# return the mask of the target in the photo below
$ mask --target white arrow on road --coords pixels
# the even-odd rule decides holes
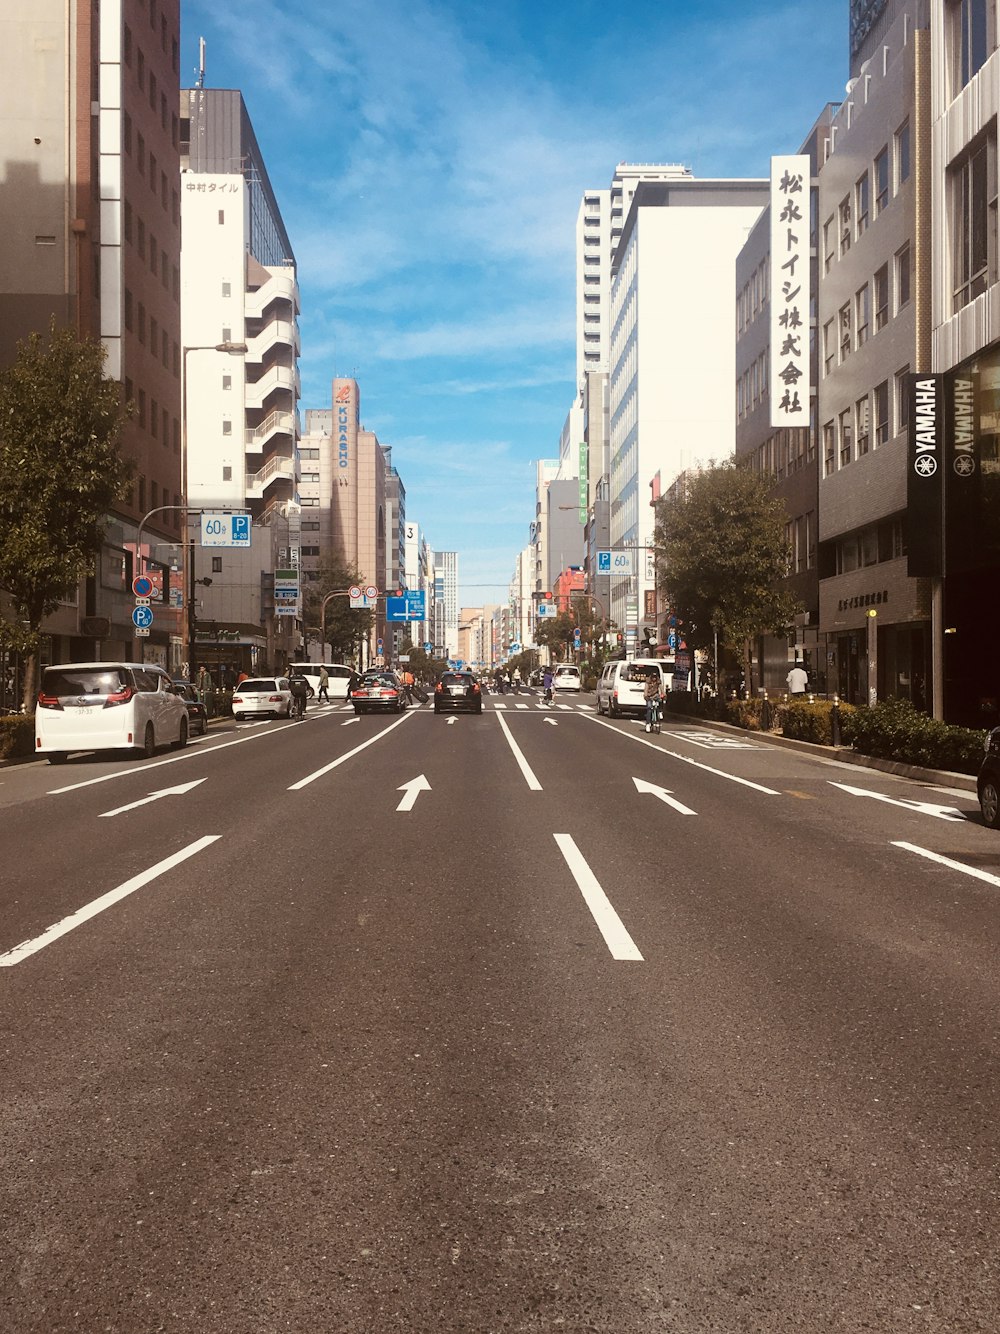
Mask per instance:
[[[554,719],[546,717],[543,721],[549,725],[558,726],[558,722]]]
[[[879,792],[862,789],[829,780],[833,786],[837,787],[851,795],[867,797],[938,818],[950,821],[964,821],[966,817],[958,810],[952,807],[906,799],[895,799]]]
[[[447,721],[447,725],[454,725],[457,720],[453,715]]]
[[[684,815],[697,815],[695,811],[687,807],[672,797],[669,790],[662,787],[634,777],[633,781],[637,790],[641,794],[652,794]]]
[[[163,797],[174,795],[182,795],[190,791],[206,780],[199,779],[188,783],[157,791],[144,798],[129,804],[101,814],[101,818],[108,818],[149,804]]]
[[[421,791],[431,791],[431,786],[423,774],[401,786],[397,790],[402,791],[404,795],[396,809],[400,811],[408,811],[412,810]]]
[[[341,726],[346,726],[360,721],[360,716],[356,716],[344,721]]]

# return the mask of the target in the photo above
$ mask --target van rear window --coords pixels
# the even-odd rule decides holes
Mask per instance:
[[[45,694],[58,697],[79,696],[106,696],[120,691],[123,685],[122,673],[117,669],[98,668],[80,669],[53,668],[45,669],[42,688]]]

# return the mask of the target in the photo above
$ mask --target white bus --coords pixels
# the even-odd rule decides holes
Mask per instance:
[[[321,668],[325,667],[328,674],[328,694],[330,698],[346,699],[348,694],[348,684],[355,670],[342,664],[311,662],[296,662],[289,664],[288,672],[297,671],[307,678],[316,695],[319,693],[319,676]]]

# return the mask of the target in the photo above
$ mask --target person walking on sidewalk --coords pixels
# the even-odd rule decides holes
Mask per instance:
[[[801,661],[796,661],[787,674],[786,681],[790,696],[799,697],[805,695],[808,687],[808,675]]]

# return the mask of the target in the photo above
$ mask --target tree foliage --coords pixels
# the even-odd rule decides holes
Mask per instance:
[[[133,468],[120,454],[120,435],[127,413],[118,383],[104,376],[105,349],[97,340],[78,339],[71,329],[59,329],[53,319],[46,338],[36,332],[18,344],[16,361],[0,373],[0,588],[10,596],[15,622],[6,626],[5,640],[30,654],[25,675],[25,705],[29,705],[34,693],[36,647],[41,623],[71,591],[85,572],[93,569],[113,505],[128,496]]]
[[[748,642],[759,634],[787,634],[799,606],[785,586],[791,556],[785,536],[787,515],[783,502],[774,495],[770,479],[730,461],[696,474],[682,497],[658,501],[655,543],[662,587],[674,613],[684,622],[686,637],[691,648],[709,648],[717,629],[722,645],[744,659]]]
[[[375,618],[373,609],[351,609],[347,590],[354,585],[363,586],[364,582],[358,571],[344,562],[336,558],[321,565],[318,579],[306,584],[303,603],[303,624],[307,640],[320,641],[325,623],[325,645],[329,647],[332,660],[356,659],[360,645],[369,639]],[[325,618],[323,614],[323,601],[330,594],[336,594],[326,603]]]

